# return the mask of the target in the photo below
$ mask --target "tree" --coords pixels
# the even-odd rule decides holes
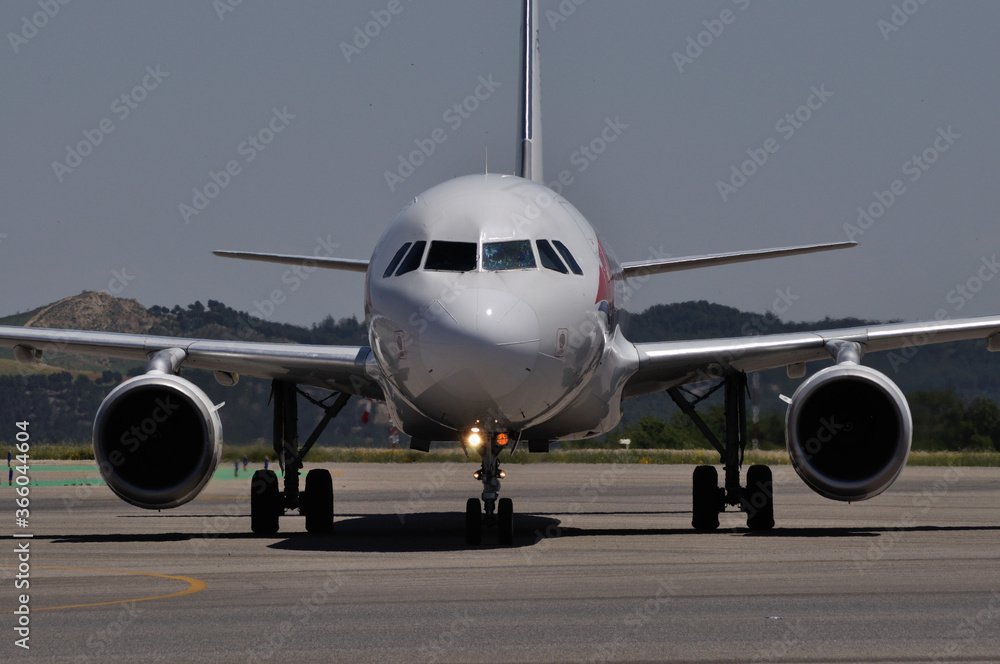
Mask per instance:
[[[976,397],[971,400],[964,413],[964,418],[971,434],[966,447],[981,450],[1000,450],[1000,406],[995,402],[984,397]]]
[[[970,437],[964,426],[964,405],[955,392],[950,390],[920,391],[911,393],[908,398],[913,421],[913,441],[915,449],[932,450],[948,449],[953,450],[961,449]]]

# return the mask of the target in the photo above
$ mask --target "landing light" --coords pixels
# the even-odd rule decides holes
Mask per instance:
[[[480,435],[474,431],[467,437],[467,443],[473,447],[477,447],[481,444],[482,440]]]

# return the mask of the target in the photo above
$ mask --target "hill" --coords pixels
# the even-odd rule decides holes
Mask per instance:
[[[23,325],[27,327],[35,327],[59,329],[77,329],[129,333],[147,333],[156,320],[144,307],[134,300],[116,298],[105,292],[84,292],[77,296],[65,298],[36,311]]]

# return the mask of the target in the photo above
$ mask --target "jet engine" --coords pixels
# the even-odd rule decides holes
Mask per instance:
[[[93,443],[95,458],[105,482],[121,499],[140,507],[150,509],[172,508],[188,502],[204,488],[219,463],[222,446],[222,430],[217,408],[203,391],[189,381],[172,374],[155,371],[127,380],[113,390],[102,403],[95,417]]]
[[[786,417],[786,433],[787,449],[796,472],[811,489],[828,498],[845,501],[864,500],[878,495],[894,482],[907,460],[912,438],[912,422],[909,407],[902,392],[889,378],[874,369],[846,361],[818,372],[800,385],[793,396]]]

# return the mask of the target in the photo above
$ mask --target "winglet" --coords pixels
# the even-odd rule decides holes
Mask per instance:
[[[536,0],[524,0],[522,20],[520,49],[521,53],[519,143],[517,151],[516,175],[544,185],[542,166],[541,114],[540,102],[538,9]]]

